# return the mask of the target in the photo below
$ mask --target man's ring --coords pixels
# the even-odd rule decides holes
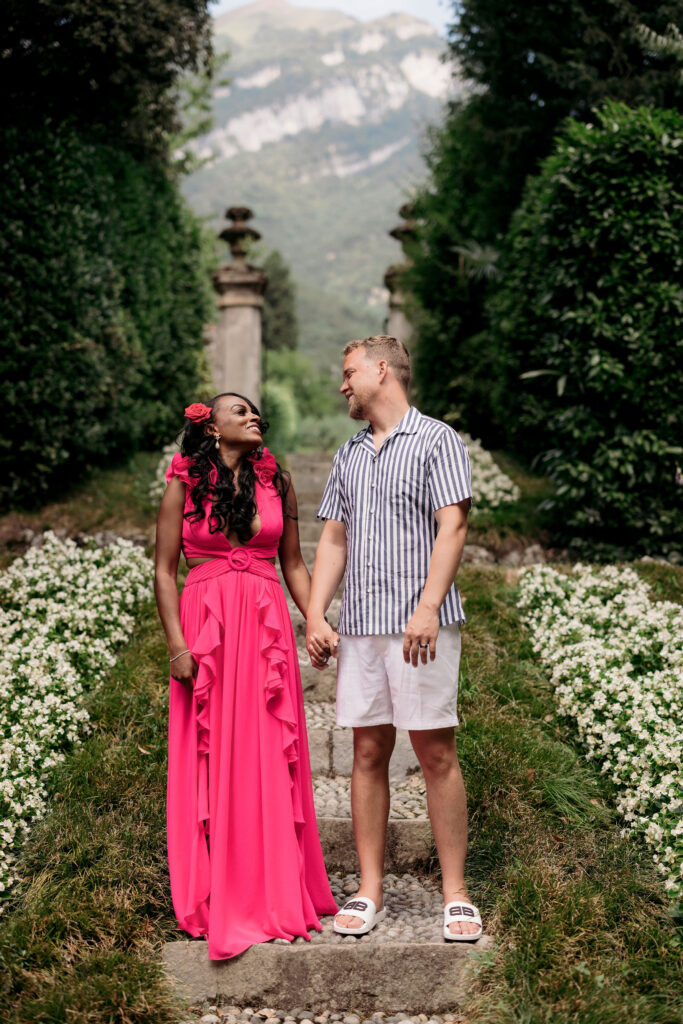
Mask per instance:
[[[428,648],[429,646],[428,642],[427,644],[419,644],[419,647],[422,648]]]

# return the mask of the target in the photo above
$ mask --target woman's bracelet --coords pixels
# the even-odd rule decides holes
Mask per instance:
[[[170,664],[185,654],[190,653],[190,649],[186,649],[186,650],[181,652],[173,657],[172,656],[169,660]]]

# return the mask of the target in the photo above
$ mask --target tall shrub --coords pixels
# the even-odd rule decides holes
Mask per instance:
[[[682,24],[683,0],[552,0],[526,0],[522,4],[499,0],[452,0],[453,19],[448,46],[459,76],[457,98],[449,104],[443,124],[429,136],[426,157],[429,179],[418,197],[417,212],[422,224],[414,256],[415,268],[406,284],[416,297],[415,379],[422,407],[437,417],[452,407],[458,416],[456,423],[482,437],[488,444],[505,445],[508,423],[496,420],[496,389],[500,384],[500,361],[485,329],[485,302],[496,285],[493,277],[475,279],[468,272],[466,251],[476,246],[498,248],[521,197],[525,181],[551,152],[555,135],[566,116],[590,121],[592,109],[608,100],[680,110],[683,103],[683,84],[675,55],[642,40],[638,25],[662,34],[669,23]],[[475,87],[462,96],[462,77]]]
[[[673,549],[680,522],[683,494],[678,466],[683,464],[681,395],[683,384],[683,118],[679,113],[612,103],[597,113],[595,125],[568,121],[554,151],[528,185],[520,209],[513,218],[502,264],[503,283],[490,307],[496,343],[504,349],[508,373],[507,397],[500,412],[520,450],[536,455],[555,483],[554,506],[570,531],[644,551]]]
[[[201,264],[201,232],[160,165],[141,161],[120,149],[84,141],[67,126],[52,131],[17,129],[5,131],[5,152],[0,169],[0,203],[5,215],[0,241],[0,397],[6,426],[0,437],[0,497],[4,502],[37,503],[93,462],[102,462],[141,445],[158,445],[173,432],[186,397],[197,385],[203,326],[212,309],[208,285]]]

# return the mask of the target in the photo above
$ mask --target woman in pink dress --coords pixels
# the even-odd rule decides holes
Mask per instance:
[[[256,942],[308,936],[309,929],[320,930],[319,915],[336,913],[323,861],[315,817],[303,702],[296,645],[286,600],[274,565],[277,553],[288,589],[304,615],[309,601],[310,577],[300,552],[295,492],[261,441],[265,426],[256,407],[242,396],[230,393],[188,407],[180,453],[175,455],[167,473],[168,486],[161,503],[157,531],[156,597],[170,652],[169,765],[167,803],[167,836],[172,898],[179,927],[194,936],[207,936],[209,959],[232,958]],[[177,590],[177,571],[181,550],[190,570],[179,602]]]

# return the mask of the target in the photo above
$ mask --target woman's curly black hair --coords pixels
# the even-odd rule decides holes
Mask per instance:
[[[209,517],[209,528],[212,533],[220,530],[226,534],[234,531],[242,545],[251,539],[251,523],[257,512],[255,497],[255,474],[252,460],[259,461],[263,452],[257,451],[241,462],[237,480],[238,489],[236,494],[235,478],[232,470],[224,464],[217,449],[213,435],[206,433],[205,426],[212,421],[215,404],[220,398],[230,395],[242,399],[258,417],[262,435],[266,433],[269,424],[262,419],[260,412],[251,400],[235,392],[223,392],[205,403],[212,411],[212,418],[201,422],[187,421],[180,442],[181,454],[193,460],[188,470],[189,475],[198,480],[191,492],[194,509],[184,513],[185,517],[195,522],[205,518],[204,502],[210,497],[211,509]],[[290,476],[278,465],[273,481],[281,496],[284,511],[285,500],[291,481]],[[213,485],[209,479],[213,468],[217,473],[217,480]]]

